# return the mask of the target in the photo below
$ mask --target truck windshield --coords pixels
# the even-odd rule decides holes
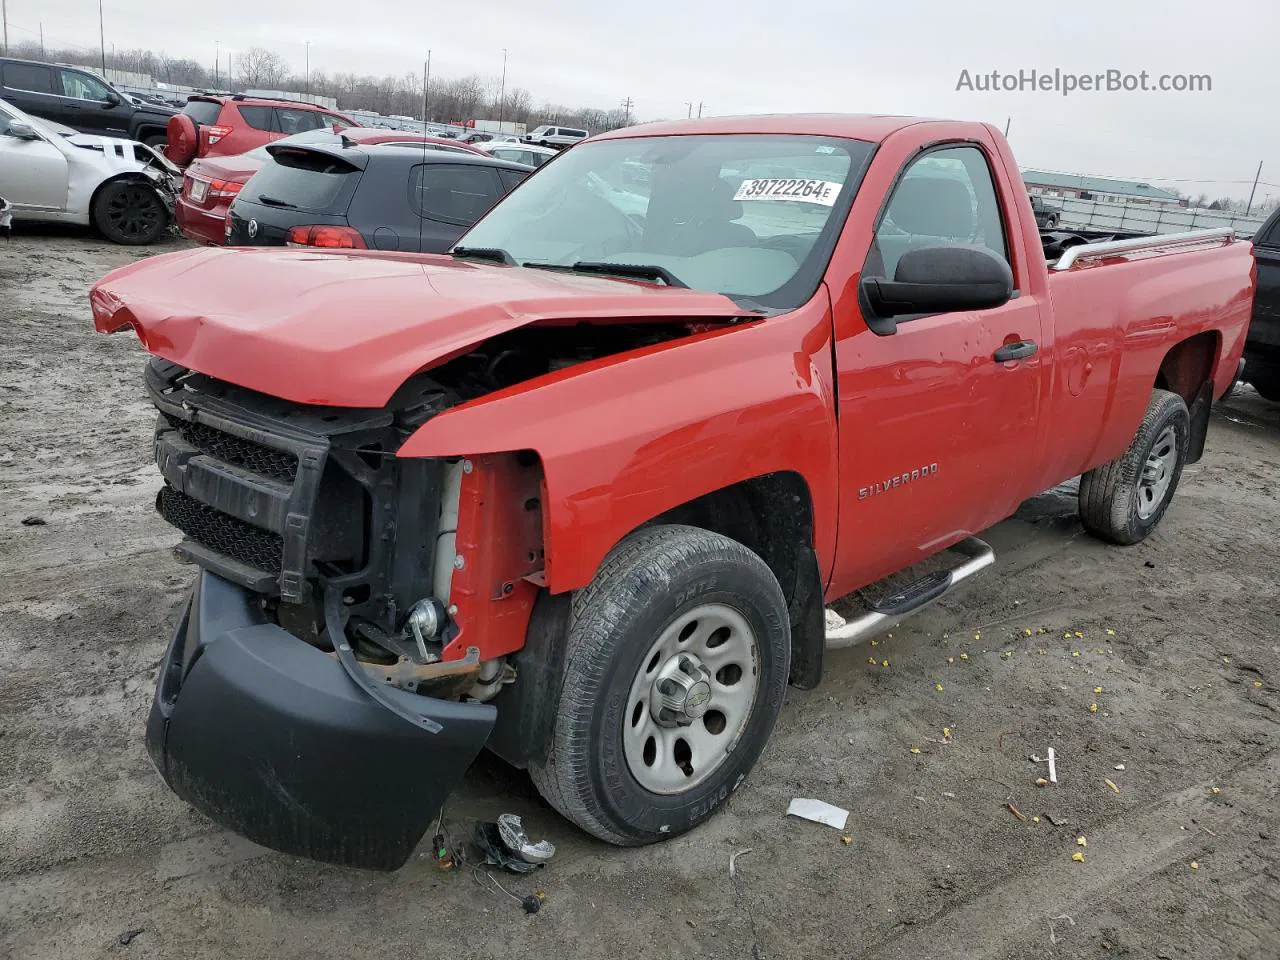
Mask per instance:
[[[773,135],[702,135],[605,140],[577,145],[524,182],[468,232],[459,247],[502,250],[520,265],[568,267],[585,262],[598,275],[601,264],[658,267],[689,288],[729,295],[766,308],[791,309],[806,301],[816,289],[873,147],[862,141],[817,137]]]

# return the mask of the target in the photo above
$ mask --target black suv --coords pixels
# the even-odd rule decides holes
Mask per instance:
[[[134,140],[156,147],[165,144],[167,121],[177,110],[154,104],[135,104],[101,78],[83,68],[0,57],[0,97],[28,114],[63,124],[80,132]]]
[[[527,165],[412,145],[355,146],[345,139],[336,144],[270,144],[265,148],[274,158],[246,182],[229,209],[225,243],[236,246],[312,246],[442,253],[499,200],[533,171]]]

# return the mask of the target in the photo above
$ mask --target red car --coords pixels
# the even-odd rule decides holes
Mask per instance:
[[[231,203],[244,185],[271,158],[264,144],[239,155],[210,157],[195,160],[186,168],[180,193],[175,204],[176,219],[181,232],[191,240],[208,245],[223,245],[225,240],[226,218]],[[420,144],[434,149],[489,156],[477,148],[449,139],[396,130],[351,127],[342,130],[341,136],[360,144]],[[323,128],[293,135],[287,139],[291,143],[315,143],[339,140],[338,128]]]
[[[166,156],[179,167],[184,167],[195,159],[210,156],[234,156],[294,134],[334,127],[352,127],[357,125],[350,118],[308,103],[247,97],[243,95],[225,96],[198,95],[190,97],[182,112],[170,118],[167,127]]]

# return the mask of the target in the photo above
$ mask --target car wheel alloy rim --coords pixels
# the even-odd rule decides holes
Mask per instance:
[[[1161,432],[1152,446],[1143,467],[1137,493],[1137,510],[1140,518],[1148,519],[1164,501],[1170,487],[1177,460],[1177,437],[1173,425],[1169,425]]]
[[[627,767],[640,786],[654,793],[670,795],[684,792],[705,782],[726,760],[744,732],[753,712],[760,679],[758,637],[739,611],[722,604],[704,604],[681,614],[663,630],[642,660],[628,696],[622,736]]]
[[[147,236],[155,230],[160,217],[160,208],[153,194],[146,188],[139,185],[130,185],[113,196],[108,204],[107,219],[121,233],[130,238],[137,238]]]

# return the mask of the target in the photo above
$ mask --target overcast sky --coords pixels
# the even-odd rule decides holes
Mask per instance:
[[[639,120],[685,116],[687,101],[705,102],[705,114],[814,111],[881,112],[1007,122],[1014,151],[1025,167],[1162,181],[1193,194],[1247,196],[1259,160],[1265,161],[1257,198],[1280,193],[1280,124],[1275,119],[1280,73],[1275,67],[1280,5],[1271,0],[1058,0],[898,0],[855,4],[842,0],[796,2],[651,0],[640,3],[564,0],[554,5],[518,0],[471,2],[396,0],[221,0],[207,4],[163,6],[152,0],[103,0],[107,47],[142,47],[212,63],[216,38],[224,53],[260,44],[277,50],[301,73],[308,39],[313,71],[385,74],[420,72],[427,48],[432,50],[432,76],[499,76],[504,46],[509,50],[507,84],[528,88],[535,100],[612,107],[629,95]],[[1074,92],[957,92],[960,75],[1034,69],[1088,74],[1113,68],[1129,74],[1210,74],[1211,92]],[[42,21],[47,42],[98,48],[96,0],[7,0],[11,41],[33,39]]]

